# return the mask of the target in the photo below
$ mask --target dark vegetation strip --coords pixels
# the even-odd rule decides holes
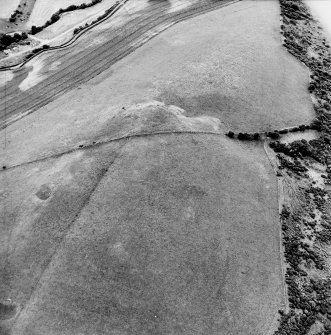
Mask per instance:
[[[0,51],[3,51],[7,49],[12,45],[15,43],[18,43],[24,40],[28,39],[28,34],[24,32],[23,33],[7,34],[0,34]]]
[[[33,36],[34,35],[40,32],[44,29],[60,20],[61,16],[61,14],[77,10],[85,9],[93,6],[97,4],[102,2],[104,0],[92,0],[92,2],[87,4],[83,3],[79,5],[71,5],[68,7],[63,9],[61,8],[51,16],[51,18],[42,26],[32,26],[30,32]]]
[[[318,129],[315,125],[313,121],[311,125],[303,125],[286,128],[279,130],[269,131],[250,133],[244,133],[240,132],[237,134],[232,131],[227,132],[226,135],[231,138],[237,138],[238,140],[249,141],[255,141],[259,140],[264,139],[267,137],[271,139],[278,139],[282,136],[280,135],[286,134],[290,132],[303,132],[306,130],[310,129],[314,130],[318,130]]]
[[[331,245],[331,217],[327,208],[329,196],[327,191],[309,182],[307,172],[310,164],[317,162],[326,166],[330,176],[323,176],[327,179],[331,179],[330,169],[331,163],[331,93],[331,60],[329,46],[308,9],[302,0],[280,0],[282,20],[281,31],[284,38],[284,45],[287,50],[309,68],[311,73],[309,89],[313,99],[316,116],[311,128],[319,132],[318,138],[310,141],[300,140],[287,144],[283,144],[278,141],[271,142],[270,146],[276,152],[280,167],[293,181],[300,180],[296,194],[301,206],[284,207],[281,213],[281,219],[285,257],[287,263],[286,280],[288,287],[289,303],[290,309],[288,313],[280,310],[280,323],[275,335],[283,335],[287,334],[296,335],[312,334],[331,335],[331,281],[326,256],[322,253],[323,247]],[[312,56],[312,49],[318,53],[317,57]],[[316,212],[321,213],[321,219],[316,218]],[[315,332],[310,328],[315,325]]]
[[[83,150],[101,146],[113,142],[117,142],[129,139],[136,138],[155,136],[178,135],[213,135],[220,136],[222,133],[211,131],[203,131],[181,130],[160,131],[150,132],[135,133],[112,138],[103,139],[98,141],[94,141],[90,143],[81,144],[79,145],[61,152],[54,153],[50,155],[38,157],[38,158],[15,165],[9,166],[3,164],[2,169],[0,172],[3,171],[11,170],[16,168],[33,164],[51,159],[58,158],[64,155],[70,154],[79,150]]]

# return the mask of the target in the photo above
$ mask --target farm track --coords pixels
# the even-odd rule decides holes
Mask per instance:
[[[169,8],[163,3],[158,3],[151,5],[138,17],[128,22],[124,28],[112,30],[112,38],[105,43],[91,50],[91,48],[80,57],[79,54],[68,56],[69,60],[65,60],[66,66],[62,68],[52,76],[47,78],[33,88],[25,92],[18,92],[17,84],[17,80],[10,83],[0,90],[1,103],[0,104],[0,122],[4,128],[4,123],[7,118],[27,111],[28,110],[33,111],[43,106],[51,101],[57,96],[76,87],[80,84],[89,80],[96,76],[135,50],[144,43],[162,31],[172,25],[190,18],[241,0],[232,0],[216,1],[210,0],[201,5],[195,5],[178,12],[166,13],[162,10]],[[153,34],[149,33],[153,30]]]

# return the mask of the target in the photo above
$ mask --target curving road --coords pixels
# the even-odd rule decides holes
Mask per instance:
[[[3,127],[6,120],[14,115],[18,115],[29,111],[33,111],[47,104],[61,94],[72,89],[96,76],[133,51],[142,44],[152,37],[150,31],[159,32],[176,23],[197,15],[210,11],[240,0],[207,0],[176,11],[169,12],[171,4],[167,1],[150,1],[147,7],[132,15],[131,19],[124,25],[111,30],[105,30],[97,33],[106,36],[105,42],[88,46],[97,36],[93,30],[86,34],[72,46],[62,50],[58,50],[39,56],[45,59],[44,68],[47,68],[50,54],[61,60],[61,64],[53,73],[38,84],[25,91],[21,91],[18,86],[27,76],[30,69],[29,64],[15,72],[15,78],[0,88],[0,123]]]

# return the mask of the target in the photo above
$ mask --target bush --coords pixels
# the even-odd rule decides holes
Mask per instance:
[[[40,30],[41,32],[43,28],[42,27],[32,26],[31,29],[31,34],[34,35],[40,32]]]
[[[322,125],[321,121],[320,121],[316,119],[311,123],[311,124],[310,128],[315,130],[320,131],[322,127]]]
[[[22,38],[22,36],[20,34],[16,33],[13,35],[13,37],[16,41],[20,41]]]
[[[52,25],[54,23],[56,22],[60,19],[60,15],[57,13],[56,13],[52,15],[50,20]]]
[[[278,132],[279,131],[272,131],[274,132],[269,132],[268,131],[267,136],[273,139],[278,139],[280,136]]]
[[[238,135],[238,139],[241,140],[252,140],[253,138],[253,136],[247,133],[239,133]]]
[[[230,131],[226,134],[229,138],[233,138],[234,136],[234,132]]]

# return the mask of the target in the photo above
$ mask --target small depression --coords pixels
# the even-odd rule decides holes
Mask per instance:
[[[40,187],[40,188],[36,194],[37,197],[41,200],[47,200],[51,195],[51,189],[48,185],[44,184]]]
[[[12,318],[16,315],[17,309],[16,305],[6,301],[7,302],[0,302],[0,320],[7,320]]]

